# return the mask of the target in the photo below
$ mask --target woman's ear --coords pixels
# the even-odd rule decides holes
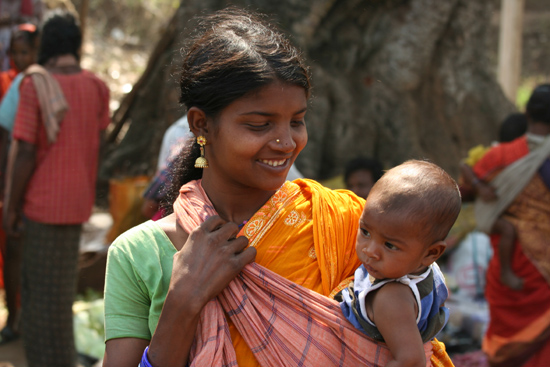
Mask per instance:
[[[207,119],[206,115],[203,110],[197,107],[191,107],[187,113],[187,118],[190,130],[196,137],[199,136],[204,135],[208,132]]]
[[[447,246],[445,242],[443,241],[438,241],[427,248],[422,262],[424,266],[428,266],[435,262],[440,256],[444,253]]]

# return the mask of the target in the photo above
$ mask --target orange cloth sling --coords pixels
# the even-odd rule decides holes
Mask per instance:
[[[359,218],[364,201],[349,193],[332,191],[311,180],[298,180],[293,183],[286,182],[241,230],[240,234],[248,237],[250,245],[258,249],[256,263],[248,265],[215,300],[211,301],[203,310],[191,354],[192,366],[219,366],[223,365],[260,366],[352,366],[359,365],[384,366],[391,357],[386,345],[376,342],[354,328],[342,315],[338,303],[326,296],[345,278],[351,274],[359,264],[354,252],[354,246]],[[188,233],[209,216],[217,215],[201,186],[199,180],[181,187],[180,196],[174,205],[178,222]],[[425,345],[428,366],[452,366],[442,344],[436,342]],[[225,316],[229,316],[231,326],[227,322]]]

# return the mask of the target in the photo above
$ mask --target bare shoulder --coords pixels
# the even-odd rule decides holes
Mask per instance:
[[[414,295],[410,287],[404,284],[397,282],[389,282],[383,286],[378,290],[373,295],[377,302],[381,302],[389,304],[395,301],[401,302],[405,302],[416,303]]]
[[[182,248],[186,241],[189,235],[177,224],[176,217],[174,213],[173,213],[155,222],[159,225],[159,226],[166,234],[174,246],[178,251]]]
[[[366,305],[367,314],[372,321],[377,313],[379,318],[381,312],[392,314],[393,312],[407,309],[412,311],[416,315],[418,311],[418,307],[413,293],[409,286],[396,282],[391,282],[384,285],[377,290],[368,294],[365,301]]]

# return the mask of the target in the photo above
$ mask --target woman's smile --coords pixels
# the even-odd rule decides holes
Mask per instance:
[[[278,160],[270,159],[260,159],[259,161],[262,163],[275,168],[279,167],[280,168],[285,168],[288,166],[289,160],[290,159],[276,159]]]

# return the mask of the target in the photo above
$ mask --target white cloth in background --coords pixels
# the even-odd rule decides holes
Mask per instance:
[[[168,163],[177,155],[188,140],[194,136],[190,131],[187,119],[187,115],[186,114],[174,122],[166,131],[164,135],[159,154],[159,157],[157,167],[157,171],[159,172],[167,167]]]

